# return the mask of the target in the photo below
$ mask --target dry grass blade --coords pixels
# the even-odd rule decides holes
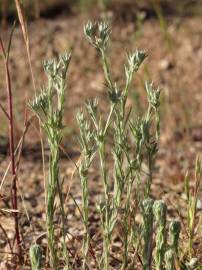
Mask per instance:
[[[23,11],[23,7],[19,0],[15,0],[16,9],[17,9],[18,16],[22,31],[24,40],[25,42],[27,53],[29,65],[30,70],[32,79],[32,81],[35,93],[36,93],[36,85],[33,70],[32,68],[31,57],[30,42],[28,33],[27,24],[25,17],[25,15]]]
[[[27,24],[25,16],[23,9],[23,7],[19,0],[15,0],[15,3],[18,15],[19,20],[21,27],[26,48],[29,65],[32,81],[34,92],[36,97],[36,84],[33,69],[32,67],[31,56],[30,42],[28,32]],[[41,147],[42,161],[43,169],[44,183],[44,187],[46,191],[46,178],[45,167],[44,152],[44,148],[42,136],[42,132],[41,127],[39,122],[40,139]],[[46,199],[46,194],[45,196],[45,201]],[[27,97],[27,94],[26,95]]]

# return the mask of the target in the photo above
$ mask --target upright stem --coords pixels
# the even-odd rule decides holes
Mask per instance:
[[[105,161],[105,144],[104,142],[100,142],[99,148],[99,152],[101,168],[101,172],[103,180],[104,185],[105,199],[105,213],[104,228],[104,236],[103,234],[104,242],[104,252],[103,250],[104,256],[104,270],[108,270],[109,268],[109,189],[107,179],[107,173]]]
[[[59,178],[57,178],[57,189],[59,197],[60,203],[61,216],[62,222],[62,226],[61,224],[62,230],[63,246],[63,254],[65,261],[67,269],[69,269],[69,255],[68,253],[66,244],[65,239],[65,234],[66,236],[65,229],[65,223],[66,219],[65,216],[64,203],[63,196],[59,181]]]
[[[13,121],[13,107],[12,96],[10,78],[8,66],[8,64],[6,67],[7,70],[6,75],[7,87],[8,99],[9,119],[9,147],[11,163],[11,169],[13,178],[12,181],[12,206],[15,211],[14,210],[15,230],[15,235],[17,242],[17,246],[19,256],[20,254],[20,238],[19,229],[18,214],[18,210],[17,191],[17,184],[16,186],[17,177],[15,164],[14,145],[14,140]]]
[[[145,190],[145,198],[148,198],[150,195],[152,182],[153,180],[153,172],[154,160],[154,156],[151,152],[151,150],[149,146],[147,150],[148,158],[148,177]],[[149,105],[146,117],[146,118],[148,122],[151,116],[152,110],[152,109],[151,105],[149,103]],[[149,144],[149,141],[148,142]]]
[[[21,258],[21,250],[20,246],[21,242],[19,230],[18,210],[17,191],[17,183],[16,185],[17,178],[15,162],[14,145],[14,139],[13,118],[13,106],[12,95],[11,84],[9,68],[8,62],[9,50],[6,55],[3,44],[3,43],[0,37],[0,44],[3,54],[5,68],[6,78],[7,95],[8,105],[8,111],[9,131],[9,151],[11,163],[12,182],[11,195],[12,207],[14,211],[13,213],[15,225],[15,238],[17,242],[17,251],[20,258]]]
[[[86,174],[82,172],[80,174],[82,189],[82,197],[83,213],[84,231],[83,245],[82,250],[84,259],[83,262],[83,270],[89,269],[88,268],[87,264],[88,258],[89,244],[90,240],[88,224],[88,209],[89,205],[88,200],[89,202],[88,185],[87,187],[88,182],[88,178]],[[86,158],[85,156],[84,159]]]
[[[130,227],[128,223],[128,221],[130,210],[131,188],[132,187],[130,183],[128,183],[127,191],[127,195],[125,208],[124,215],[124,255],[122,269],[125,269],[127,266],[128,262],[128,258],[129,242],[129,237]]]
[[[148,151],[148,168],[149,170],[148,175],[148,179],[146,185],[145,196],[147,199],[150,195],[151,190],[151,186],[153,179],[153,158],[152,154]]]
[[[109,87],[111,88],[109,89],[113,89],[113,83],[112,81],[110,72],[109,67],[106,56],[105,52],[106,51],[102,49],[101,52],[102,61],[103,67],[105,78]]]
[[[58,170],[59,152],[59,151],[57,147],[53,144],[49,147],[51,148],[50,167],[49,177],[47,195],[47,226],[48,240],[48,244],[50,252],[51,266],[54,270],[58,270],[58,263],[57,250],[55,242],[55,238],[54,231],[55,231],[53,217],[54,219],[54,207],[56,190],[57,186],[59,168]]]

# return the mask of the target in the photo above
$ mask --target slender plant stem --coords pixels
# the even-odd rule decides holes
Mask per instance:
[[[50,148],[51,149],[50,164],[50,168],[48,185],[47,194],[47,224],[48,240],[48,244],[50,252],[50,258],[51,266],[54,270],[58,269],[58,262],[57,251],[56,247],[54,231],[55,231],[53,220],[54,216],[55,199],[58,177],[58,166],[59,156],[58,149],[52,145]]]
[[[83,248],[83,254],[84,258],[83,265],[83,269],[85,270],[87,266],[87,261],[90,238],[89,236],[88,219],[88,209],[89,205],[88,200],[89,200],[88,195],[88,189],[87,184],[88,180],[86,176],[83,176],[83,178],[81,181],[83,182],[82,189],[82,196],[83,212],[83,217],[84,227],[85,233],[84,231]]]
[[[62,220],[62,229],[63,245],[63,254],[65,261],[67,267],[69,267],[69,258],[67,249],[65,241],[65,223],[66,219],[65,216],[64,203],[63,196],[59,181],[59,177],[57,180],[57,189],[60,201],[61,216]]]
[[[104,222],[104,226],[103,230],[104,236],[103,234],[104,242],[104,247],[103,245],[104,251],[103,250],[104,256],[104,269],[107,270],[109,269],[109,227],[109,188],[107,178],[107,172],[106,165],[105,160],[106,162],[105,153],[105,144],[103,140],[99,145],[99,151],[101,173],[103,180],[104,185],[105,203],[105,208],[104,217],[105,215]]]
[[[11,196],[12,206],[14,210],[13,214],[14,218],[15,226],[15,236],[17,243],[17,252],[19,256],[20,259],[21,257],[21,248],[20,246],[21,242],[19,228],[18,210],[17,191],[17,187],[16,183],[17,179],[16,168],[15,164],[14,143],[14,131],[13,110],[13,105],[12,94],[11,83],[9,67],[9,47],[7,52],[6,53],[4,47],[1,37],[0,39],[0,45],[2,50],[4,61],[5,70],[6,76],[6,88],[7,92],[8,108],[8,113],[9,119],[8,117],[9,131],[9,150],[11,163],[12,183],[11,192]],[[11,33],[10,40],[11,40],[13,32],[13,29]]]
[[[101,49],[101,54],[103,67],[105,78],[107,82],[109,87],[111,88],[109,89],[113,89],[113,85],[110,72],[109,67],[107,60],[106,54],[104,49]]]

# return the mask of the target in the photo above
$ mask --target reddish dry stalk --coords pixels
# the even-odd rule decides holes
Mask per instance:
[[[8,61],[9,60],[6,54],[1,37],[0,40],[0,45],[2,50],[4,61],[6,77],[7,98],[8,100],[8,112],[9,132],[9,151],[11,163],[11,170],[13,178],[12,179],[11,197],[12,205],[13,209],[15,210],[13,214],[14,218],[15,226],[15,238],[17,242],[17,251],[20,258],[21,256],[21,250],[20,246],[21,242],[19,230],[18,208],[17,193],[17,184],[16,186],[17,177],[15,163],[14,144],[13,115],[13,108],[12,95],[11,84],[9,68]]]

